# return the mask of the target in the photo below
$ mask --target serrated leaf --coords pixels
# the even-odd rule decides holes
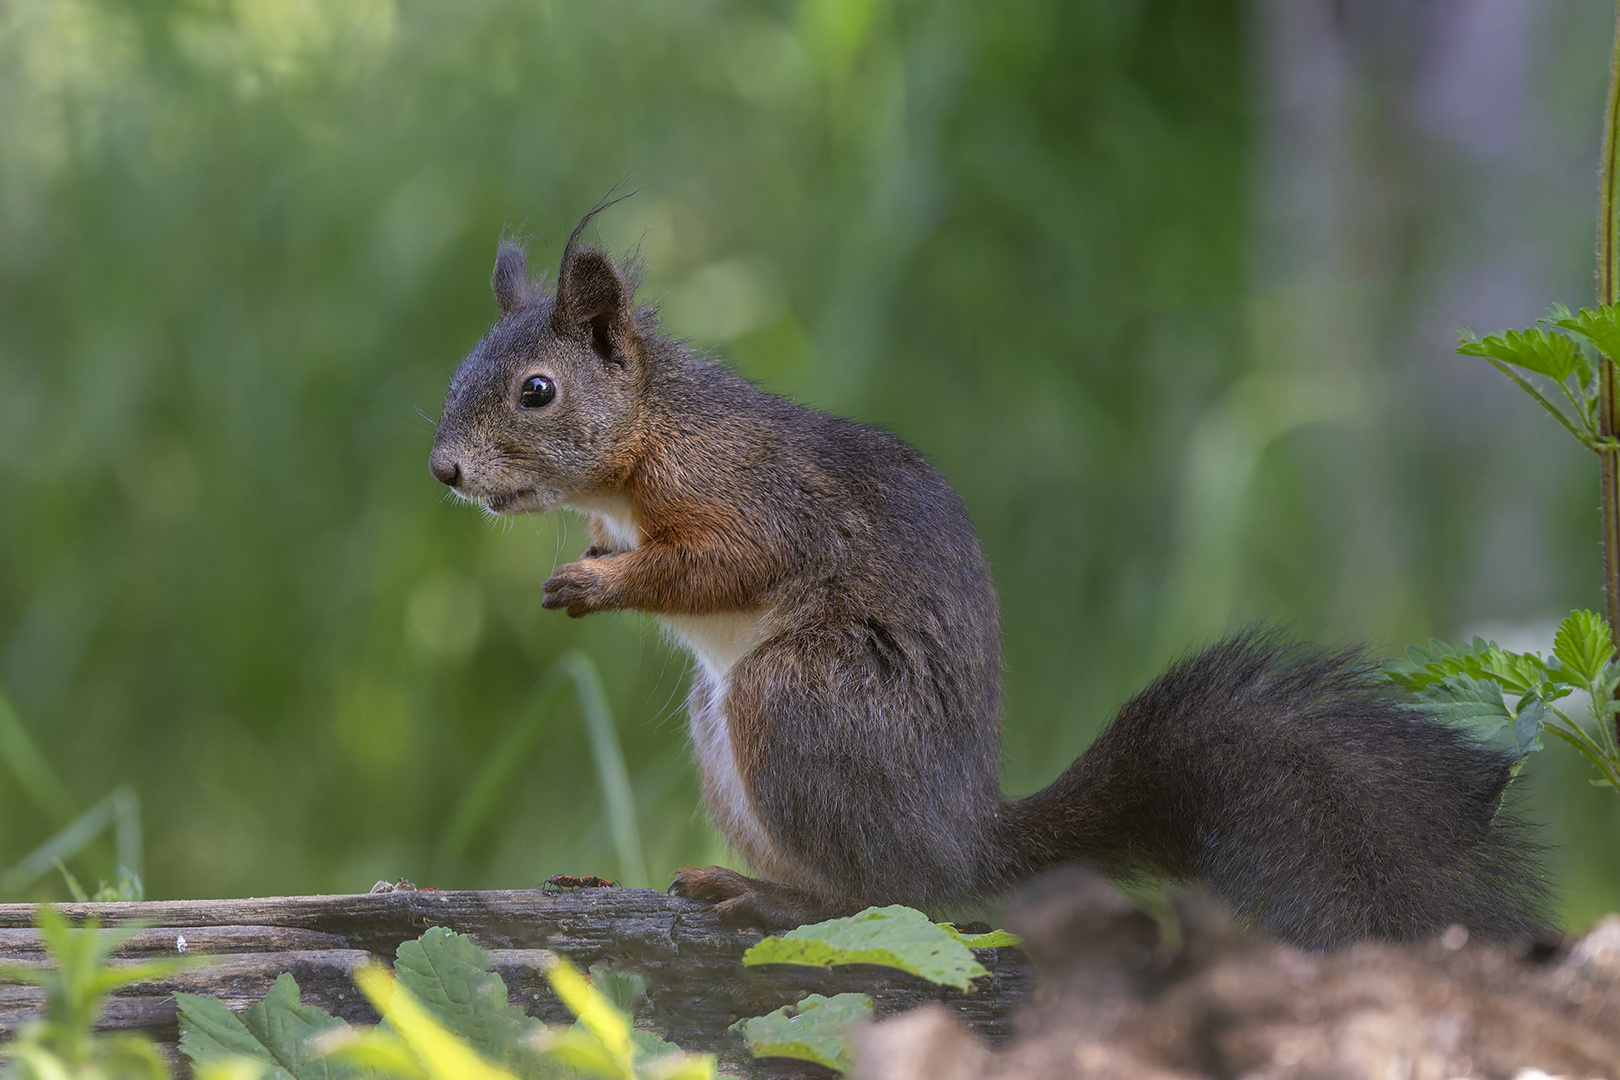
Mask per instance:
[[[1592,685],[1593,695],[1589,705],[1595,716],[1602,715],[1610,717],[1620,709],[1620,702],[1615,699],[1616,692],[1620,689],[1620,664],[1611,661],[1604,669],[1601,675]]]
[[[1482,338],[1467,335],[1463,336],[1457,350],[1461,354],[1492,358],[1545,376],[1560,384],[1579,369],[1581,359],[1579,348],[1573,340],[1562,334],[1554,334],[1538,327],[1522,330],[1511,330]]]
[[[1516,752],[1520,744],[1515,734],[1516,714],[1507,708],[1500,685],[1492,681],[1475,679],[1465,675],[1456,675],[1428,687],[1418,695],[1431,715],[1445,723],[1462,730],[1481,743],[1506,754]]]
[[[1571,611],[1559,626],[1554,639],[1554,657],[1583,684],[1591,684],[1599,679],[1615,655],[1609,626],[1605,619],[1593,612],[1585,610]]]
[[[869,908],[853,916],[800,927],[782,936],[767,938],[747,950],[743,958],[745,965],[784,963],[823,967],[856,963],[876,964],[897,968],[942,984],[968,990],[973,979],[989,974],[963,942],[919,911],[900,905]]]
[[[1471,643],[1454,644],[1432,639],[1427,647],[1408,646],[1406,660],[1387,660],[1380,667],[1384,677],[1427,700],[1429,691],[1453,678],[1496,682],[1504,692],[1517,696],[1534,694],[1552,702],[1580,686],[1563,677],[1564,673],[1556,662],[1551,666],[1537,654],[1510,652],[1477,636]],[[1433,697],[1437,701],[1449,701],[1451,696],[1442,691]]]
[[[345,1023],[316,1006],[301,1006],[299,988],[292,974],[281,975],[263,1001],[236,1015],[217,999],[175,992],[179,1012],[180,1050],[199,1065],[234,1056],[245,1057],[266,1063],[273,1070],[266,1075],[276,1080],[342,1080],[374,1076],[370,1070],[343,1062],[328,1060],[316,1040],[329,1033],[347,1028]]]
[[[432,1080],[427,1070],[394,1031],[383,1026],[361,1029],[343,1029],[322,1037],[318,1043],[330,1060],[370,1069],[393,1080]]]
[[[396,1037],[436,1080],[516,1080],[515,1075],[488,1060],[467,1042],[448,1029],[407,989],[381,965],[373,964],[356,969],[354,978],[364,994],[386,1021],[391,1032],[372,1032],[373,1037]]]
[[[645,996],[650,984],[646,978],[634,972],[612,966],[604,961],[590,965],[587,972],[591,985],[611,1001],[614,1006],[627,1014],[634,1015],[638,1001]]]
[[[732,1030],[740,1031],[754,1057],[784,1057],[809,1061],[846,1073],[852,1064],[847,1038],[850,1025],[872,1017],[872,1001],[866,994],[844,993],[830,997],[812,993],[792,1006],[785,1006],[763,1016],[745,1019],[733,1025]]]
[[[1531,653],[1516,653],[1501,649],[1492,643],[1485,643],[1486,648],[1476,649],[1475,658],[1478,668],[1469,667],[1469,673],[1479,677],[1489,678],[1499,683],[1506,692],[1517,695],[1532,694],[1549,697],[1556,693],[1553,674],[1539,655]]]
[[[1595,309],[1583,308],[1572,316],[1562,305],[1556,305],[1553,311],[1553,318],[1540,320],[1565,330],[1580,334],[1588,339],[1602,352],[1614,359],[1620,347],[1620,311],[1609,305],[1602,305]]]
[[[395,972],[400,984],[446,1028],[469,1042],[476,1050],[517,1072],[521,1065],[520,1041],[540,1024],[509,1003],[509,991],[500,975],[492,971],[489,956],[466,936],[435,926],[418,939],[402,943],[396,951]]]
[[[1520,700],[1512,729],[1516,752],[1520,761],[1530,753],[1542,749],[1541,737],[1548,709],[1546,703],[1537,695],[1526,695]]]
[[[545,974],[554,992],[576,1017],[576,1025],[598,1043],[613,1062],[627,1073],[633,1060],[630,1040],[631,1022],[629,1017],[615,1008],[606,996],[594,988],[579,970],[564,958],[552,954],[545,967]]]
[[[260,1080],[268,1074],[271,1067],[262,1061],[242,1056],[228,1056],[211,1061],[205,1065],[197,1065],[192,1069],[195,1080]]]
[[[573,1027],[541,1029],[525,1041],[527,1046],[555,1062],[593,1076],[623,1080],[713,1080],[717,1073],[716,1058],[711,1054],[690,1054],[650,1033],[633,1032],[630,1017],[564,957],[545,953],[544,972],[554,992],[577,1018]]]
[[[638,1067],[643,1064],[669,1055],[683,1052],[679,1046],[664,1039],[652,1031],[633,1030],[630,1035],[633,1057]]]

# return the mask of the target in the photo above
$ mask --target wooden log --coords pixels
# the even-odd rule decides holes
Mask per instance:
[[[101,1024],[107,1029],[144,1029],[167,1043],[177,1038],[173,991],[208,994],[240,1009],[260,1000],[280,973],[293,972],[304,999],[352,1022],[373,1023],[377,1018],[351,981],[352,970],[369,959],[391,961],[398,946],[436,925],[466,934],[491,954],[515,1004],[548,1023],[572,1019],[551,992],[540,968],[540,949],[558,952],[584,968],[599,963],[638,973],[650,983],[635,1022],[688,1049],[717,1051],[730,1068],[756,1075],[805,1075],[800,1065],[755,1063],[728,1027],[742,1017],[760,1015],[814,993],[870,993],[880,1017],[929,1001],[943,1001],[978,1035],[997,1044],[1009,1035],[1011,1011],[1031,990],[1029,962],[1015,949],[979,950],[978,957],[991,973],[964,994],[888,968],[858,965],[828,970],[782,965],[744,968],[741,954],[764,935],[724,926],[700,904],[652,890],[612,888],[556,892],[537,890],[473,892],[415,891],[329,896],[56,905],[74,924],[95,916],[105,927],[141,920],[144,927],[113,954],[122,961],[177,952],[182,937],[187,955],[211,954],[219,958],[160,982],[129,987],[114,996]],[[28,964],[43,962],[34,905],[0,904],[0,959]],[[43,1011],[43,998],[33,987],[0,987],[0,1038]]]

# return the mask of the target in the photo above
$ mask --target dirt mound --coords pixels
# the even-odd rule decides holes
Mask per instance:
[[[1460,926],[1421,945],[1362,945],[1334,953],[1311,953],[1273,943],[1234,926],[1210,900],[1197,894],[1178,901],[1179,931],[1166,919],[1166,930],[1095,877],[1072,872],[1044,882],[1016,900],[1007,922],[1024,935],[1041,972],[1040,986],[1007,1045],[994,1053],[968,1035],[947,1010],[934,1005],[878,1023],[863,1033],[858,1077],[868,1080],[956,1080],[960,1078],[1118,1078],[1122,1080],[1186,1080],[1197,1077],[1430,1080],[1531,1077],[1620,1078],[1620,915],[1610,915],[1581,937],[1501,945],[1472,941]]]

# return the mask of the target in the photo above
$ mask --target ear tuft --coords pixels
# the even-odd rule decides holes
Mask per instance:
[[[552,327],[559,334],[587,341],[604,361],[622,367],[628,363],[637,331],[633,302],[634,287],[611,257],[599,249],[579,244],[584,230],[595,215],[613,203],[607,202],[591,210],[572,232],[565,247],[559,271],[555,305],[551,317]]]
[[[503,236],[498,245],[497,257],[491,280],[492,288],[502,316],[507,316],[540,300],[540,290],[530,277],[525,253],[521,247]]]

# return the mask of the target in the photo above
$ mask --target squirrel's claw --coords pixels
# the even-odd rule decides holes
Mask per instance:
[[[574,562],[561,567],[543,585],[542,607],[548,609],[565,609],[570,617],[577,618],[603,609],[600,578],[596,570],[579,562]]]

